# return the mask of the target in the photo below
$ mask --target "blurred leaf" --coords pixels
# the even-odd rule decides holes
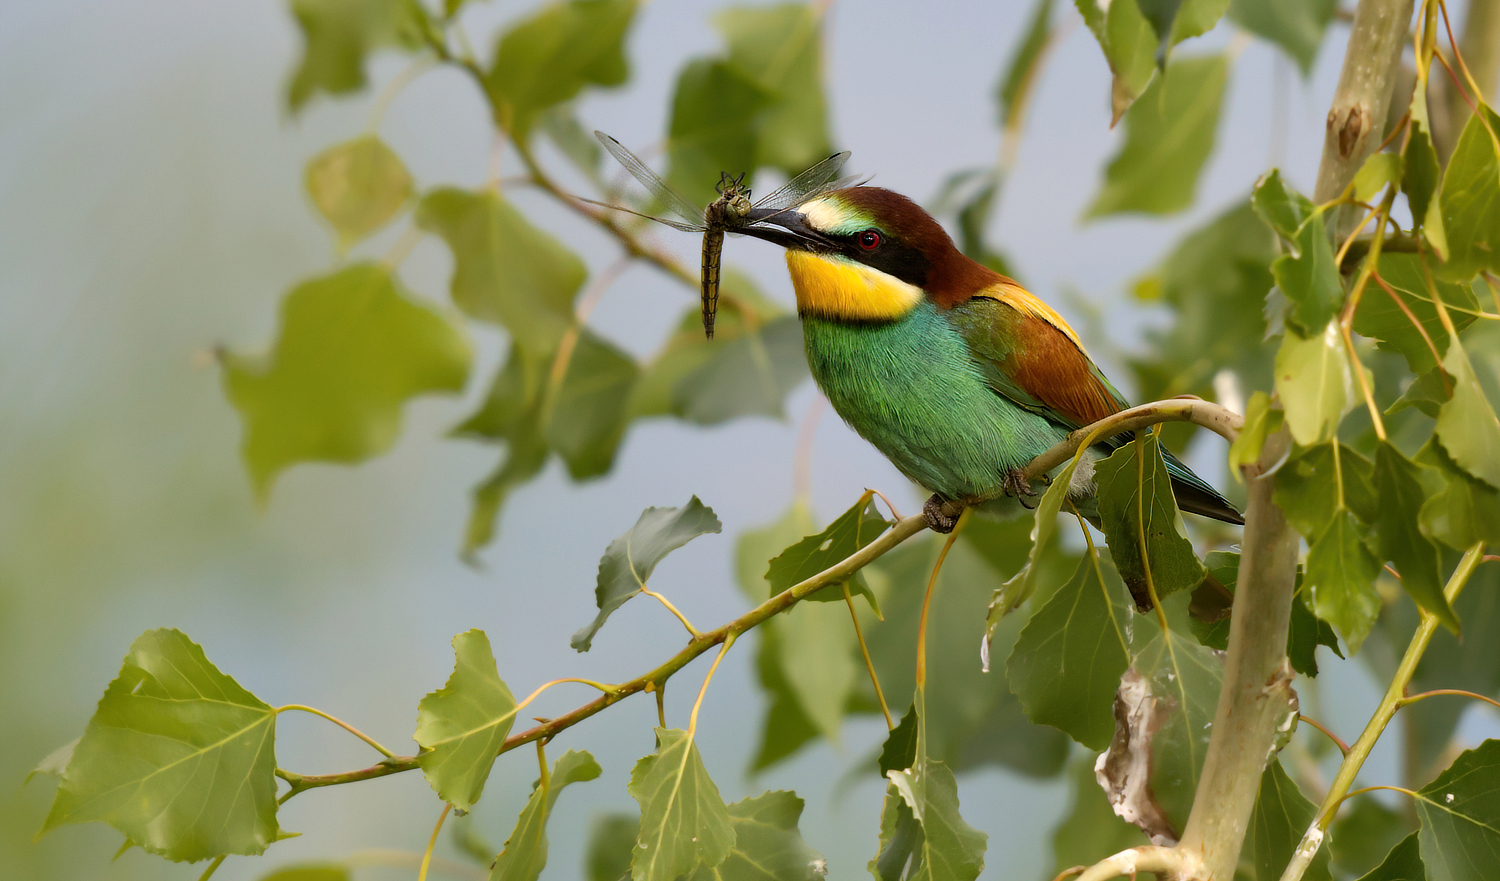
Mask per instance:
[[[1476,115],[1469,119],[1450,158],[1439,196],[1442,223],[1450,253],[1448,261],[1435,269],[1443,278],[1466,282],[1482,269],[1500,270],[1500,161],[1492,131],[1500,132],[1500,117],[1486,106],[1481,108],[1484,117]]]
[[[1500,876],[1500,829],[1495,826],[1500,814],[1500,740],[1486,740],[1481,746],[1464,752],[1434,781],[1419,791],[1415,806],[1421,822],[1419,836],[1428,874],[1432,881],[1486,881]]]
[[[1433,614],[1451,631],[1458,633],[1459,622],[1443,592],[1437,547],[1419,531],[1419,512],[1427,497],[1418,473],[1422,467],[1413,463],[1388,442],[1382,442],[1377,446],[1373,479],[1380,503],[1375,524],[1378,550],[1382,558],[1393,563],[1401,575],[1402,588],[1420,605]]]
[[[1435,441],[1429,441],[1417,454],[1415,462],[1438,470],[1447,484],[1442,491],[1431,495],[1421,508],[1419,520],[1424,534],[1457,550],[1466,550],[1477,542],[1500,545],[1500,492],[1475,479],[1456,465]]]
[[[1305,604],[1306,592],[1302,590],[1304,573],[1298,571],[1296,582],[1297,593],[1292,603],[1287,642],[1286,653],[1294,671],[1310,677],[1316,677],[1319,671],[1316,659],[1316,649],[1320,645],[1330,648],[1338,657],[1343,658],[1335,632],[1328,623],[1316,617]],[[1205,557],[1205,564],[1214,578],[1229,592],[1231,599],[1236,586],[1240,556],[1239,552],[1212,552]],[[1208,622],[1193,618],[1189,623],[1193,633],[1201,645],[1220,650],[1227,650],[1231,620],[1227,615],[1218,621]]]
[[[880,852],[867,866],[876,879],[909,879],[913,881],[973,881],[983,869],[987,835],[966,823],[960,815],[956,780],[945,764],[919,756],[920,771],[891,771],[887,776],[893,781],[888,787],[881,818]]]
[[[486,75],[486,86],[498,108],[498,121],[519,143],[527,141],[543,110],[574,98],[586,85],[619,86],[625,82],[629,74],[623,43],[636,11],[635,0],[571,0],[543,5],[537,12],[507,30],[498,41],[494,66]]]
[[[1114,733],[1113,699],[1120,677],[1129,666],[1129,626],[1133,612],[1128,596],[1112,570],[1107,581],[1099,557],[1089,549],[1073,578],[1036,610],[1017,640],[1006,667],[1010,685],[1032,722],[1054,726],[1094,751],[1106,749]]]
[[[1240,469],[1259,461],[1266,439],[1282,427],[1284,413],[1279,409],[1272,410],[1269,397],[1264,391],[1255,391],[1249,400],[1241,432],[1232,443],[1229,454],[1229,465],[1232,474],[1240,481]]]
[[[573,783],[596,779],[602,773],[599,764],[588,752],[569,750],[555,761],[545,787],[539,780],[527,803],[520,814],[514,830],[491,868],[489,881],[537,881],[547,862],[548,850],[546,823],[563,788]]]
[[[1373,463],[1350,447],[1338,443],[1336,454],[1333,441],[1297,451],[1275,474],[1274,501],[1281,507],[1290,523],[1304,536],[1310,538],[1322,532],[1341,509],[1350,509],[1364,523],[1373,523],[1379,511],[1373,484]]]
[[[1304,79],[1310,76],[1315,58],[1326,28],[1336,9],[1336,0],[1232,0],[1228,12],[1230,18],[1248,31],[1276,44],[1297,63]]]
[[[279,837],[274,754],[275,711],[209,662],[201,648],[178,630],[160,629],[145,632],[133,642],[116,679],[108,686],[66,766],[42,832],[70,823],[105,822],[148,852],[176,861],[195,861],[226,854],[257,855]]]
[[[327,149],[310,161],[305,172],[305,187],[316,207],[338,235],[340,250],[345,249],[386,224],[410,200],[413,185],[411,177],[398,156],[374,134],[368,134]]]
[[[800,322],[793,316],[785,316],[728,340],[712,342],[711,356],[702,366],[684,376],[673,388],[672,410],[683,419],[701,425],[713,425],[744,415],[783,416],[785,398],[808,374]]]
[[[455,669],[443,687],[425,696],[419,704],[417,727],[413,737],[423,749],[417,759],[428,782],[444,801],[450,802],[458,809],[468,811],[479,800],[494,762],[514,722],[518,703],[499,675],[489,641],[483,630],[473,629],[454,636]]]
[[[1150,24],[1142,15],[1134,0],[1118,2],[1101,2],[1097,0],[1075,0],[1076,6],[1100,45],[1113,76],[1111,103],[1112,107],[1112,128],[1146,87],[1156,69],[1154,55],[1157,45]]]
[[[836,592],[833,597],[838,603],[800,603],[780,616],[778,628],[780,650],[778,659],[783,677],[806,717],[813,722],[818,732],[837,746],[842,718],[863,666],[856,661],[857,644],[848,609],[842,601],[842,592]]]
[[[596,817],[592,823],[585,859],[585,881],[622,881],[630,876],[630,866],[639,829],[639,820],[637,816],[623,813],[613,813]]]
[[[1088,219],[1129,212],[1163,215],[1175,213],[1192,205],[1199,176],[1213,147],[1229,67],[1224,55],[1176,59],[1166,68],[1165,76],[1152,83],[1126,115],[1126,141],[1107,167],[1105,183],[1084,215]]]
[[[879,512],[872,495],[862,498],[821,532],[806,537],[784,548],[769,564],[764,577],[771,587],[768,596],[774,596],[846,559],[873,541],[892,526]],[[835,582],[810,595],[805,599],[816,602],[843,604],[843,592]],[[878,603],[859,573],[855,573],[849,580],[851,593],[863,596],[878,616]]]
[[[531,224],[517,209],[493,191],[470,192],[446,186],[427,193],[417,207],[416,225],[443,238],[455,255],[451,287],[453,301],[470,317],[504,325],[516,343],[535,353],[554,351],[573,320],[573,302],[585,280],[586,270],[582,260],[549,233]]]
[[[1453,461],[1467,472],[1493,488],[1500,488],[1500,420],[1480,386],[1466,353],[1455,343],[1445,357],[1443,367],[1454,382],[1452,398],[1440,407],[1435,430],[1437,440]]]
[[[1430,418],[1436,419],[1439,414],[1441,405],[1451,397],[1451,381],[1439,369],[1435,368],[1415,378],[1394,404],[1386,410],[1386,415],[1393,415],[1409,407],[1414,408]]]
[[[639,367],[633,358],[586,328],[581,331],[545,423],[544,434],[547,444],[562,456],[574,481],[609,472],[629,421],[628,408],[630,396],[639,374]]]
[[[1382,857],[1403,841],[1408,834],[1408,827],[1401,815],[1369,797],[1357,797],[1347,802],[1330,828],[1328,840],[1333,863],[1347,875],[1362,875],[1379,865]],[[1414,856],[1417,848],[1415,836],[1410,844]]]
[[[878,761],[879,772],[883,779],[889,772],[912,768],[916,760],[918,733],[918,719],[916,707],[914,703],[903,716],[895,728],[890,730],[882,748]]]
[[[507,436],[508,448],[500,465],[473,490],[470,516],[466,526],[462,554],[470,562],[474,562],[474,554],[492,540],[500,512],[512,490],[535,477],[546,464],[549,452],[539,433],[535,418],[526,418]]]
[[[1353,182],[1355,199],[1371,203],[1388,186],[1402,180],[1402,154],[1390,152],[1376,152],[1369,155],[1356,173]]]
[[[392,46],[410,50],[420,45],[426,14],[415,0],[291,0],[291,9],[304,38],[303,56],[289,83],[287,99],[290,110],[295,114],[318,90],[332,95],[349,93],[362,88],[366,82],[364,67],[367,56],[380,48]]]
[[[1229,4],[1229,0],[1136,0],[1139,10],[1151,25],[1158,42],[1157,61],[1159,65],[1165,64],[1167,49],[1185,39],[1207,33],[1224,13]]]
[[[793,690],[783,671],[781,640],[778,620],[772,619],[755,629],[761,634],[756,663],[759,685],[772,701],[763,718],[761,739],[749,770],[754,773],[769,767],[792,755],[819,735],[819,729],[802,708],[801,701]]]
[[[75,739],[59,747],[41,760],[25,777],[22,786],[29,784],[32,778],[38,775],[44,775],[61,778],[81,738]]]
[[[400,431],[401,406],[408,398],[427,392],[458,392],[466,381],[471,355],[469,344],[461,330],[432,308],[410,301],[389,271],[373,264],[357,264],[297,286],[282,301],[281,336],[268,356],[251,357],[221,352],[226,393],[244,422],[242,453],[258,496],[264,500],[278,474],[290,465],[306,461],[359,462],[392,447]]]
[[[1309,199],[1287,185],[1277,169],[1272,169],[1258,179],[1252,191],[1251,204],[1255,213],[1282,239],[1295,248],[1299,242],[1298,232],[1315,213],[1315,207]]]
[[[1192,590],[1202,581],[1206,573],[1185,533],[1156,435],[1151,432],[1122,447],[1096,465],[1097,499],[1100,519],[1116,566],[1139,610],[1152,608],[1148,581],[1154,588],[1156,599],[1163,599],[1181,590]]]
[[[1026,26],[1013,51],[997,91],[1000,125],[1007,130],[1017,127],[1026,104],[1026,97],[1033,87],[1040,70],[1040,61],[1050,36],[1054,0],[1036,0]]]
[[[1378,273],[1394,293],[1394,297],[1374,280],[1366,289],[1354,316],[1353,329],[1359,334],[1378,340],[1381,348],[1399,352],[1404,355],[1413,373],[1420,374],[1431,370],[1438,364],[1432,353],[1434,346],[1440,355],[1448,350],[1448,335],[1439,317],[1425,281],[1420,258],[1416,254],[1384,253],[1379,258]],[[1476,320],[1479,305],[1470,285],[1436,281],[1436,287],[1445,304],[1456,329],[1462,331]],[[1421,323],[1422,330],[1414,324],[1408,312]]]
[[[498,850],[475,829],[476,824],[472,813],[466,813],[448,822],[449,838],[456,850],[474,864],[488,869],[495,860]]]
[[[1279,760],[1272,758],[1262,775],[1258,794],[1247,835],[1248,842],[1252,844],[1252,857],[1256,870],[1256,878],[1268,881],[1280,878],[1316,813],[1316,808],[1302,793],[1295,782],[1287,775]],[[1329,848],[1321,848],[1301,877],[1314,881],[1330,881]]]
[[[805,500],[798,498],[782,517],[758,529],[748,530],[741,535],[736,545],[735,568],[738,586],[746,599],[758,605],[768,597],[767,567],[770,562],[793,544],[797,543],[815,527],[811,511]],[[772,589],[770,596],[780,591]]]
[[[740,67],[727,60],[699,58],[689,62],[679,74],[675,89],[668,135],[669,171],[666,177],[669,183],[694,204],[703,205],[716,198],[715,185],[724,171],[732,176],[753,171],[756,166],[759,123],[764,110],[773,103],[774,97]]]
[[[1420,855],[1419,834],[1414,832],[1408,835],[1389,851],[1384,861],[1377,867],[1359,879],[1359,881],[1428,881],[1428,875]]]
[[[578,652],[587,651],[595,634],[613,612],[643,589],[657,565],[672,551],[701,535],[721,532],[722,525],[712,511],[695,496],[682,508],[647,507],[634,526],[610,544],[601,558],[597,577],[596,598],[599,612],[594,621],[573,635],[571,644]]]
[[[773,166],[793,175],[834,153],[827,132],[827,111],[824,93],[821,48],[821,12],[811,4],[784,3],[763,7],[731,6],[715,14],[713,20],[728,46],[728,63],[770,96],[756,127],[754,166]]]
[[[320,863],[318,864],[305,864],[283,867],[261,877],[259,881],[350,881],[352,876],[348,867],[335,863]]]
[[[1276,358],[1276,389],[1283,407],[1286,422],[1295,441],[1303,447],[1312,447],[1333,437],[1342,415],[1354,401],[1349,364],[1335,322],[1330,322],[1324,330],[1310,338],[1304,338],[1288,329]]]
[[[804,842],[798,829],[798,822],[804,806],[803,800],[790,791],[769,791],[757,797],[747,798],[728,806],[731,825],[734,831],[734,845],[723,862],[712,868],[701,866],[687,881],[818,881],[826,872],[821,855]]]
[[[604,190],[604,185],[600,170],[603,151],[597,138],[580,123],[572,108],[567,106],[559,106],[551,109],[540,117],[538,125],[558,149],[575,167]]]
[[[1077,865],[1091,865],[1121,851],[1148,843],[1139,829],[1123,820],[1114,813],[1095,776],[1093,757],[1087,756],[1073,759],[1068,773],[1072,797],[1069,807],[1052,832],[1053,866],[1049,878]]]
[[[684,730],[656,728],[657,752],[638,761],[632,772],[628,789],[642,809],[638,843],[632,857],[633,881],[671,881],[702,866],[714,867],[725,861],[736,842],[736,828],[716,786],[709,777],[691,735]]]
[[[1272,274],[1278,288],[1287,301],[1285,316],[1287,323],[1303,335],[1311,336],[1324,327],[1337,315],[1343,299],[1343,286],[1321,214],[1314,214],[1300,229],[1296,238],[1297,253],[1282,255],[1272,265]]]

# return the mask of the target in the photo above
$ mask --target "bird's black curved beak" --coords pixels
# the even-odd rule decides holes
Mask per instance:
[[[810,225],[806,216],[794,208],[774,209],[751,209],[745,220],[745,225],[733,231],[768,241],[789,249],[809,251],[829,251],[837,248],[837,242]]]

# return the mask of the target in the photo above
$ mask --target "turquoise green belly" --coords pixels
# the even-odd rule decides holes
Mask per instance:
[[[803,318],[806,351],[812,375],[842,418],[893,462],[909,479],[946,498],[973,501],[1001,496],[1003,477],[1064,437],[1066,430],[994,393],[973,366],[965,341],[925,301],[904,318],[892,323],[847,324],[811,317]]]

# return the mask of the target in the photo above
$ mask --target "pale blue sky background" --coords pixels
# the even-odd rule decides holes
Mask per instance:
[[[724,621],[745,607],[732,582],[730,551],[739,532],[777,517],[790,502],[792,447],[814,391],[806,384],[789,400],[790,421],[746,420],[708,431],[657,421],[633,428],[608,479],[574,486],[556,464],[515,496],[480,572],[455,557],[471,486],[493,466],[494,450],[440,437],[473,404],[502,352],[500,335],[476,331],[482,362],[464,399],[427,398],[408,409],[406,431],[395,452],[357,469],[304,465],[285,475],[265,512],[257,512],[237,458],[239,426],[204,352],[216,344],[259,349],[273,336],[279,298],[295,281],[329,267],[332,247],[301,193],[301,166],[312,153],[364,129],[371,96],[314,101],[297,121],[283,114],[282,89],[301,42],[282,3],[19,1],[0,6],[0,740],[0,873],[13,878],[196,878],[199,871],[133,852],[110,864],[119,835],[100,825],[65,828],[30,846],[53,791],[47,780],[16,788],[34,761],[79,733],[133,637],[149,627],[179,626],[205,647],[209,658],[271,704],[308,703],[349,719],[399,749],[409,749],[416,702],[451,670],[450,636],[474,626],[489,632],[504,676],[519,694],[554,676],[625,679],[677,650],[681,630],[657,606],[635,602],[616,615],[586,656],[569,649],[568,636],[591,617],[597,556],[648,505],[682,504],[694,493],[716,509],[726,529],[673,555],[653,581],[699,623]],[[1310,190],[1345,31],[1336,25],[1309,84],[1263,43],[1248,44],[1233,71],[1225,119],[1194,210],[1173,219],[1077,223],[1120,136],[1108,129],[1106,66],[1070,4],[1061,4],[1067,34],[1046,69],[993,233],[1024,279],[1076,324],[1122,388],[1129,387],[1116,359],[1157,316],[1124,300],[1125,286],[1185,231],[1242,196],[1259,173],[1281,157],[1292,181]],[[836,4],[828,21],[827,68],[835,142],[881,185],[927,200],[949,170],[991,162],[998,146],[992,90],[1031,3],[860,2]],[[872,717],[849,723],[841,753],[823,744],[751,782],[743,776],[763,712],[746,649],[731,653],[708,695],[699,744],[727,799],[788,787],[810,798],[801,828],[840,879],[863,877],[877,831],[879,781],[865,780],[830,802],[831,781],[885,734]],[[264,860],[232,859],[215,877],[246,880],[285,862],[383,847],[420,851],[439,807],[420,775],[301,795],[282,814],[283,826],[315,834],[276,845]],[[643,9],[628,42],[634,75],[627,89],[585,97],[580,117],[633,146],[662,137],[674,75],[688,57],[718,50],[710,3],[657,0]],[[380,129],[422,185],[482,183],[490,157],[491,129],[468,80],[435,71],[398,97]],[[651,751],[652,702],[637,698],[574,730],[556,748],[590,748],[606,769],[602,781],[571,788],[553,825],[551,879],[576,878],[586,821],[595,811],[631,807],[623,786],[634,760]],[[1051,860],[1048,832],[1067,792],[993,769],[963,779],[964,816],[991,835],[986,878],[1037,879]],[[883,488],[910,509],[919,498],[882,458],[830,416],[818,428],[812,493],[823,518],[844,509],[865,485]],[[637,354],[653,350],[695,293],[642,266],[625,273],[590,324]],[[278,753],[284,766],[309,773],[367,765],[368,750],[311,717],[284,717]],[[499,761],[475,823],[497,846],[506,836],[536,771],[528,756]],[[609,240],[533,194],[513,196],[600,270],[618,254]],[[416,249],[401,271],[415,292],[445,300],[449,255],[431,239]],[[730,261],[750,268],[774,297],[791,302],[778,251],[747,240],[731,242]],[[525,7],[475,3],[465,22],[487,54],[493,26]],[[1361,707],[1375,696],[1363,673],[1350,669],[1325,680]],[[669,722],[683,724],[703,661],[674,690]],[[589,696],[562,687],[534,709],[553,714]],[[1181,48],[1193,53],[1229,43],[1228,26]],[[671,234],[662,240],[692,264],[696,241]],[[378,85],[404,65],[387,54],[371,68]],[[1220,450],[1195,458],[1217,480]],[[1394,745],[1386,743],[1372,768],[1391,767]],[[405,221],[366,248],[380,254]]]

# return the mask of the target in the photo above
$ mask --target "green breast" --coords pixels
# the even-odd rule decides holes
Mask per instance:
[[[923,301],[903,318],[889,323],[847,323],[808,316],[803,319],[806,352],[813,376],[840,416],[893,462],[908,478],[947,498],[975,500],[999,496],[1004,473],[1021,466],[1065,436],[1066,430],[1010,402],[987,386],[964,341],[930,303]]]

